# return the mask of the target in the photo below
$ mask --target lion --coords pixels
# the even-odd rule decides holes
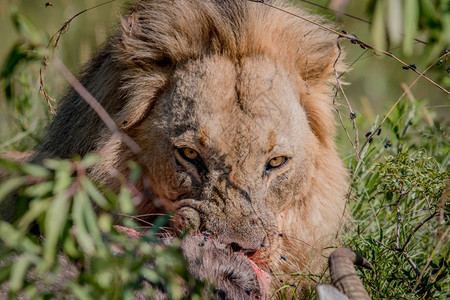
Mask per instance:
[[[289,274],[322,274],[329,248],[339,244],[336,233],[347,217],[345,210],[348,175],[338,155],[334,140],[335,130],[332,101],[332,86],[338,53],[335,35],[308,21],[324,24],[322,19],[283,1],[268,2],[292,14],[287,13],[261,3],[243,0],[144,0],[132,4],[128,14],[122,18],[120,27],[81,72],[80,81],[108,112],[121,130],[134,140],[141,150],[138,154],[107,130],[97,115],[72,88],[59,102],[57,113],[33,159],[36,163],[51,157],[68,158],[93,152],[101,153],[102,161],[89,172],[100,183],[117,190],[120,184],[117,174],[127,174],[127,161],[137,160],[147,171],[137,185],[145,196],[136,206],[138,214],[174,211],[173,226],[175,233],[189,227],[193,233],[205,232],[212,233],[217,244],[246,257],[259,268],[272,275],[269,294],[293,278]],[[311,282],[299,281],[301,287],[307,287]]]

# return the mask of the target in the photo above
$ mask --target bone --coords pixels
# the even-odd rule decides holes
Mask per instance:
[[[345,294],[348,299],[371,300],[360,279],[355,270],[354,265],[362,266],[366,268],[373,269],[371,264],[357,252],[347,248],[339,248],[332,253],[329,258],[329,269],[331,278],[334,285],[339,291]],[[320,300],[325,299],[335,300],[344,299],[342,296],[335,296],[331,297],[330,294],[326,294],[330,296],[323,298],[319,298]],[[326,287],[320,287],[318,290],[318,295],[328,291]]]

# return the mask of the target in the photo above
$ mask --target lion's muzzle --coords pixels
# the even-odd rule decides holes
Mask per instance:
[[[193,199],[185,199],[180,201],[174,220],[174,226],[180,231],[187,229],[193,232],[206,232],[213,235],[217,241],[234,252],[240,252],[247,255],[252,255],[259,251],[265,250],[270,244],[269,238],[264,227],[264,223],[261,218],[255,215],[243,215],[242,211],[234,210],[233,212],[225,210],[219,210],[208,203]]]

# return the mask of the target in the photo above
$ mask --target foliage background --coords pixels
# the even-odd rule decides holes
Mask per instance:
[[[356,220],[344,238],[346,244],[360,251],[374,264],[376,274],[366,271],[361,274],[373,298],[448,298],[450,291],[448,229],[449,222],[448,185],[449,143],[448,128],[450,111],[449,96],[424,80],[419,80],[393,111],[382,126],[380,135],[373,135],[373,140],[361,153],[361,160],[357,161],[345,131],[339,126],[338,144],[342,157],[352,172],[353,186],[349,202]],[[70,0],[52,1],[53,6],[45,7],[46,1],[17,0],[13,1],[0,0],[0,24],[2,39],[0,46],[1,78],[2,92],[0,96],[0,151],[32,149],[41,139],[45,126],[51,118],[48,107],[39,89],[39,75],[40,59],[51,35],[57,31],[65,21],[80,11],[104,1]],[[424,70],[429,64],[435,64],[426,75],[449,90],[448,60],[436,66],[435,61],[450,44],[450,4],[444,0],[372,0],[368,1],[349,1],[345,12],[373,22],[371,26],[360,21],[345,17],[337,19],[338,28],[356,35],[363,41],[380,48],[387,49],[406,62],[418,65],[418,70]],[[350,85],[344,86],[346,94],[357,116],[356,121],[360,143],[367,141],[365,133],[376,131],[380,121],[403,92],[401,83],[410,83],[418,76],[410,70],[405,70],[391,58],[374,54],[344,40],[340,42],[348,53],[346,59],[353,67],[344,78]],[[114,29],[125,2],[118,0],[80,15],[70,25],[68,32],[63,35],[56,55],[75,73],[94,53]],[[56,99],[62,94],[67,84],[51,64],[45,74],[47,92]],[[354,141],[354,132],[344,100],[340,96],[340,110],[347,130]],[[298,0],[299,5],[332,19],[337,17],[332,13]],[[324,6],[341,4],[347,1],[323,1],[313,1]],[[20,169],[16,174],[29,177],[29,170]],[[412,35],[428,43],[428,45],[411,41]],[[108,209],[112,210],[118,202],[112,197]],[[398,213],[400,210],[401,230],[397,233]],[[56,163],[47,167],[57,169],[65,167]],[[431,219],[420,225],[425,219],[434,214]],[[285,292],[293,287],[286,285]],[[46,175],[45,180],[55,180]]]

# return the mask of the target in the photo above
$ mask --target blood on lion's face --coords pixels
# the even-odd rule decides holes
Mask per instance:
[[[174,70],[172,79],[146,119],[137,126],[139,133],[136,137],[137,144],[145,144],[149,154],[141,159],[152,171],[150,177],[153,195],[175,204],[178,214],[174,221],[179,225],[216,232],[220,241],[242,251],[255,252],[255,257],[267,263],[271,258],[271,254],[278,249],[280,228],[278,221],[283,211],[289,208],[289,204],[300,200],[302,190],[314,167],[311,160],[317,139],[309,126],[306,114],[300,103],[297,82],[283,66],[264,56],[247,57],[235,63],[225,56],[218,55],[190,61]]]

